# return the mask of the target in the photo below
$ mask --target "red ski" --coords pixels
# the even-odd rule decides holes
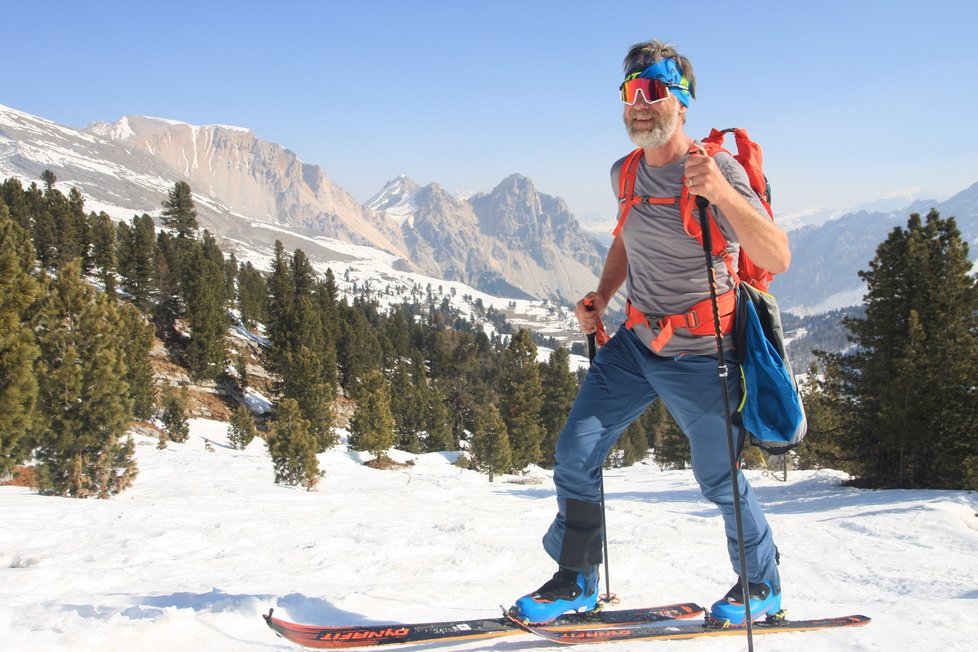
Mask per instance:
[[[372,624],[345,626],[302,625],[275,618],[272,610],[264,617],[268,626],[280,636],[305,647],[323,649],[395,644],[416,644],[447,641],[484,639],[523,634],[524,630],[504,616],[498,618],[406,624]],[[605,610],[580,614],[566,614],[542,627],[539,631],[556,632],[568,628],[596,630],[607,627],[633,626],[696,616],[703,613],[703,608],[690,602],[649,608],[621,610]]]

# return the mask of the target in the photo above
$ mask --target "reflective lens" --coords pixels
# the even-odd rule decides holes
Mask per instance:
[[[669,88],[664,82],[657,79],[641,78],[627,79],[620,87],[621,97],[622,102],[629,105],[634,105],[638,97],[640,91],[646,104],[651,104],[668,98]]]

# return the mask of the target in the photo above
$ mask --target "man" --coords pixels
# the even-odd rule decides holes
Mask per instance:
[[[707,327],[691,330],[668,318],[711,306],[703,246],[686,232],[677,202],[620,204],[619,225],[596,290],[587,294],[575,307],[582,331],[593,334],[610,300],[624,282],[627,291],[626,324],[601,348],[571,410],[556,447],[554,475],[559,511],[543,540],[545,549],[560,567],[554,577],[536,591],[519,599],[513,610],[530,622],[547,622],[568,611],[594,610],[598,599],[598,566],[601,560],[600,467],[619,435],[657,398],[661,398],[690,441],[693,473],[704,495],[722,510],[732,567],[738,576],[740,569],[733,492],[712,314]],[[767,215],[741,167],[728,153],[712,157],[683,130],[687,111],[696,89],[691,63],[670,45],[655,40],[633,46],[624,60],[626,80],[621,87],[625,125],[631,140],[644,150],[635,172],[635,196],[678,199],[684,183],[691,194],[706,198],[735,262],[741,246],[756,264],[776,274],[786,270],[791,259],[786,235]],[[781,588],[772,533],[749,483],[739,476],[752,620],[780,610]],[[739,365],[729,331],[731,305],[722,309],[730,411],[735,412],[741,397]],[[711,609],[712,616],[738,624],[746,620],[740,580]],[[722,257],[713,257],[718,296],[731,297],[737,282]],[[612,167],[613,188],[617,197],[624,158]],[[742,443],[745,433],[735,424],[734,433]]]

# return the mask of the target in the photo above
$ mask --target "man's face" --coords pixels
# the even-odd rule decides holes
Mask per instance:
[[[666,99],[649,104],[640,98],[632,105],[624,105],[623,119],[630,138],[637,145],[644,148],[656,148],[666,143],[674,134],[678,126],[681,107],[681,103],[674,97],[670,96]]]

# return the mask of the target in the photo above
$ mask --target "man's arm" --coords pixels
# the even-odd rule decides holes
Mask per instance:
[[[783,273],[790,266],[791,254],[786,233],[767,216],[760,213],[731,185],[715,162],[700,145],[696,145],[698,153],[689,157],[685,171],[690,193],[704,197],[719,208],[733,229],[741,246],[756,264],[775,274]]]
[[[589,293],[576,304],[575,312],[581,328],[584,333],[591,333],[596,331],[598,321],[605,311],[609,302],[624,282],[627,275],[627,255],[621,236],[617,236],[612,243],[605,261],[597,290]]]

